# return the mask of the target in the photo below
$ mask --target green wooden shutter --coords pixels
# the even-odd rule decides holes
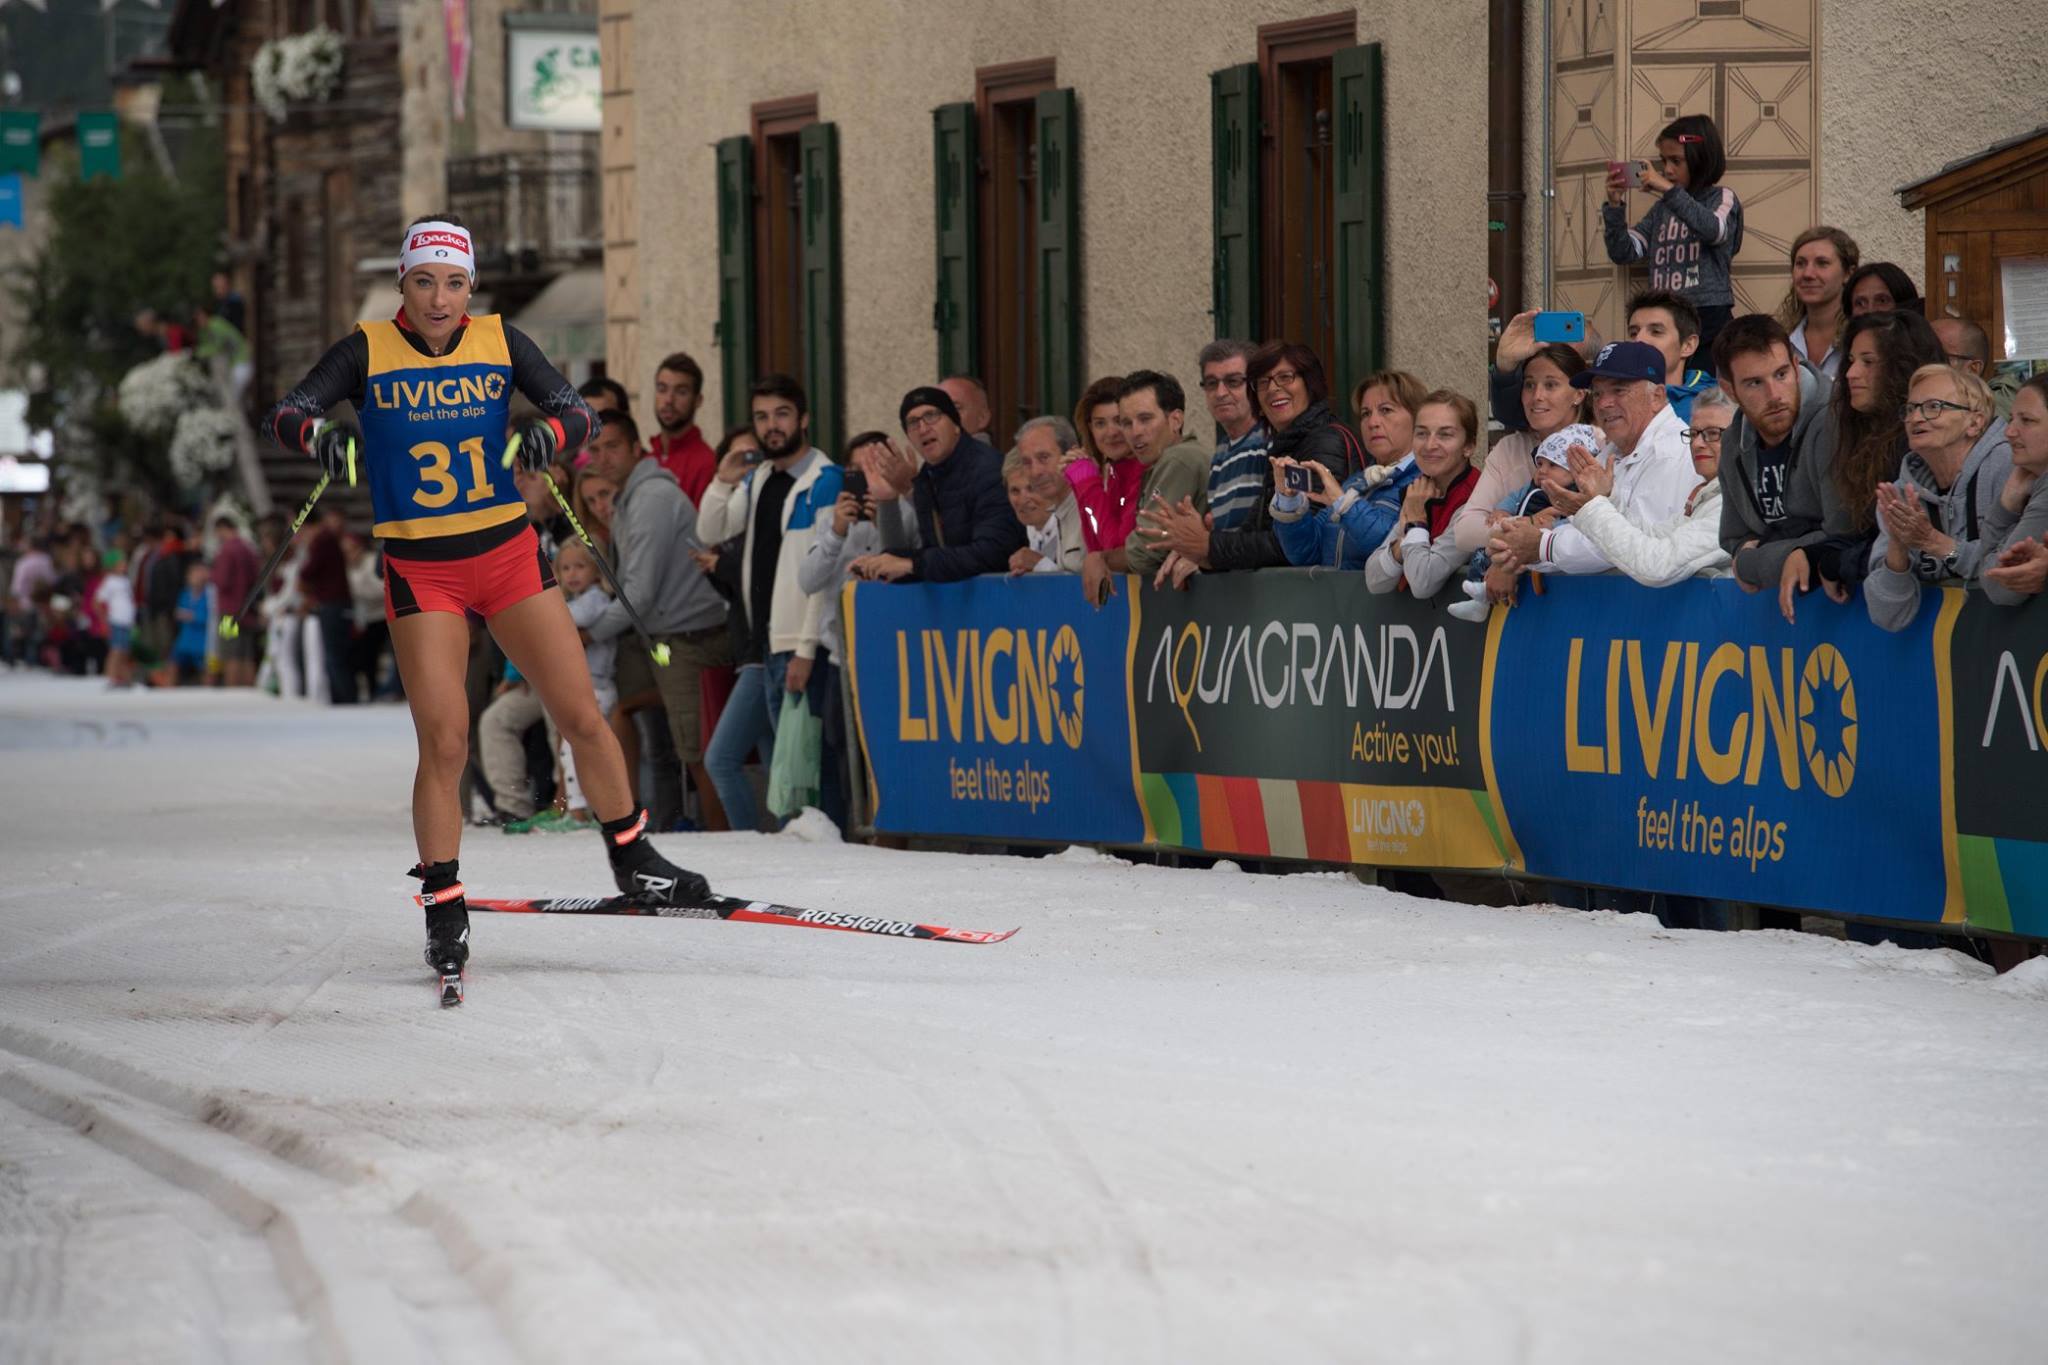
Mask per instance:
[[[1384,254],[1384,89],[1381,45],[1371,44],[1337,51],[1333,59],[1334,104],[1339,115],[1334,200],[1335,354],[1331,379],[1333,392],[1347,393],[1360,377],[1384,367],[1386,360],[1384,316],[1386,297]]]
[[[935,208],[937,271],[933,324],[937,335],[937,374],[943,376],[979,374],[976,157],[976,108],[971,102],[942,105],[933,111]]]
[[[1213,313],[1216,336],[1256,342],[1261,334],[1259,311],[1259,68],[1254,62],[1212,72]]]
[[[812,443],[836,456],[843,438],[843,365],[841,295],[840,198],[837,124],[817,123],[804,127],[799,134],[801,213],[801,326],[805,373],[804,380],[810,401]]]
[[[720,347],[725,427],[730,429],[750,421],[748,392],[755,376],[756,304],[754,285],[754,216],[753,149],[749,136],[735,136],[717,143],[717,197],[719,292],[718,343]]]
[[[1078,136],[1075,95],[1071,87],[1041,92],[1035,99],[1036,187],[1036,283],[1039,312],[1039,412],[1053,414],[1070,414],[1081,391],[1080,282],[1078,206]]]

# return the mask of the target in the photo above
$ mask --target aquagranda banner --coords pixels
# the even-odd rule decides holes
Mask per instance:
[[[1148,842],[1247,857],[1446,868],[1498,868],[1508,861],[1508,850],[1483,770],[1481,714],[1485,630],[1450,617],[1437,603],[1368,592],[1362,574],[1301,570],[1204,577],[1195,592],[1141,590],[1134,625],[1132,700]]]

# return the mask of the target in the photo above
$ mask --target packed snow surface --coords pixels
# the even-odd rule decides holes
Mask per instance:
[[[0,1360],[861,1361],[2036,1362],[2048,1357],[2040,1290],[2048,1264],[2048,977],[2030,968],[2002,982],[1964,955],[1854,946],[1810,935],[1670,933],[1646,917],[1425,904],[1329,874],[1277,877],[1131,866],[1085,850],[1038,860],[892,852],[823,840],[814,817],[779,837],[663,835],[662,848],[729,891],[801,905],[1021,933],[980,947],[722,922],[477,915],[468,1004],[437,1009],[409,896],[411,729],[402,707],[326,708],[212,691],[113,695],[93,683],[5,675],[0,692]],[[469,833],[462,872],[474,895],[608,892],[595,838]]]

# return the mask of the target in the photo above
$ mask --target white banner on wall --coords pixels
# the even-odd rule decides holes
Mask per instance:
[[[513,129],[567,132],[597,132],[601,130],[601,93],[599,41],[595,28],[521,26],[507,28],[507,124]]]

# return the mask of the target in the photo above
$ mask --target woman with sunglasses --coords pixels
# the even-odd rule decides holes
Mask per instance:
[[[1924,585],[1951,579],[1976,579],[1986,546],[1985,527],[2011,474],[2012,452],[2002,424],[1995,424],[1991,392],[1980,377],[1942,363],[1926,365],[1913,374],[1907,399],[1901,408],[1909,451],[1892,483],[1879,483],[1875,496],[1879,527],[1864,595],[1872,621],[1885,630],[1902,631],[1917,617]]]
[[[1310,489],[1334,499],[1347,480],[1371,462],[1358,437],[1330,411],[1328,381],[1322,362],[1311,348],[1293,341],[1271,341],[1254,350],[1245,367],[1255,411],[1272,435],[1256,514],[1232,530],[1208,529],[1199,510],[1184,501],[1176,506],[1154,506],[1141,512],[1140,527],[1167,555],[1154,579],[1159,586],[1185,587],[1196,571],[1231,571],[1280,566],[1295,562],[1272,518],[1275,494],[1287,468],[1306,468]]]

